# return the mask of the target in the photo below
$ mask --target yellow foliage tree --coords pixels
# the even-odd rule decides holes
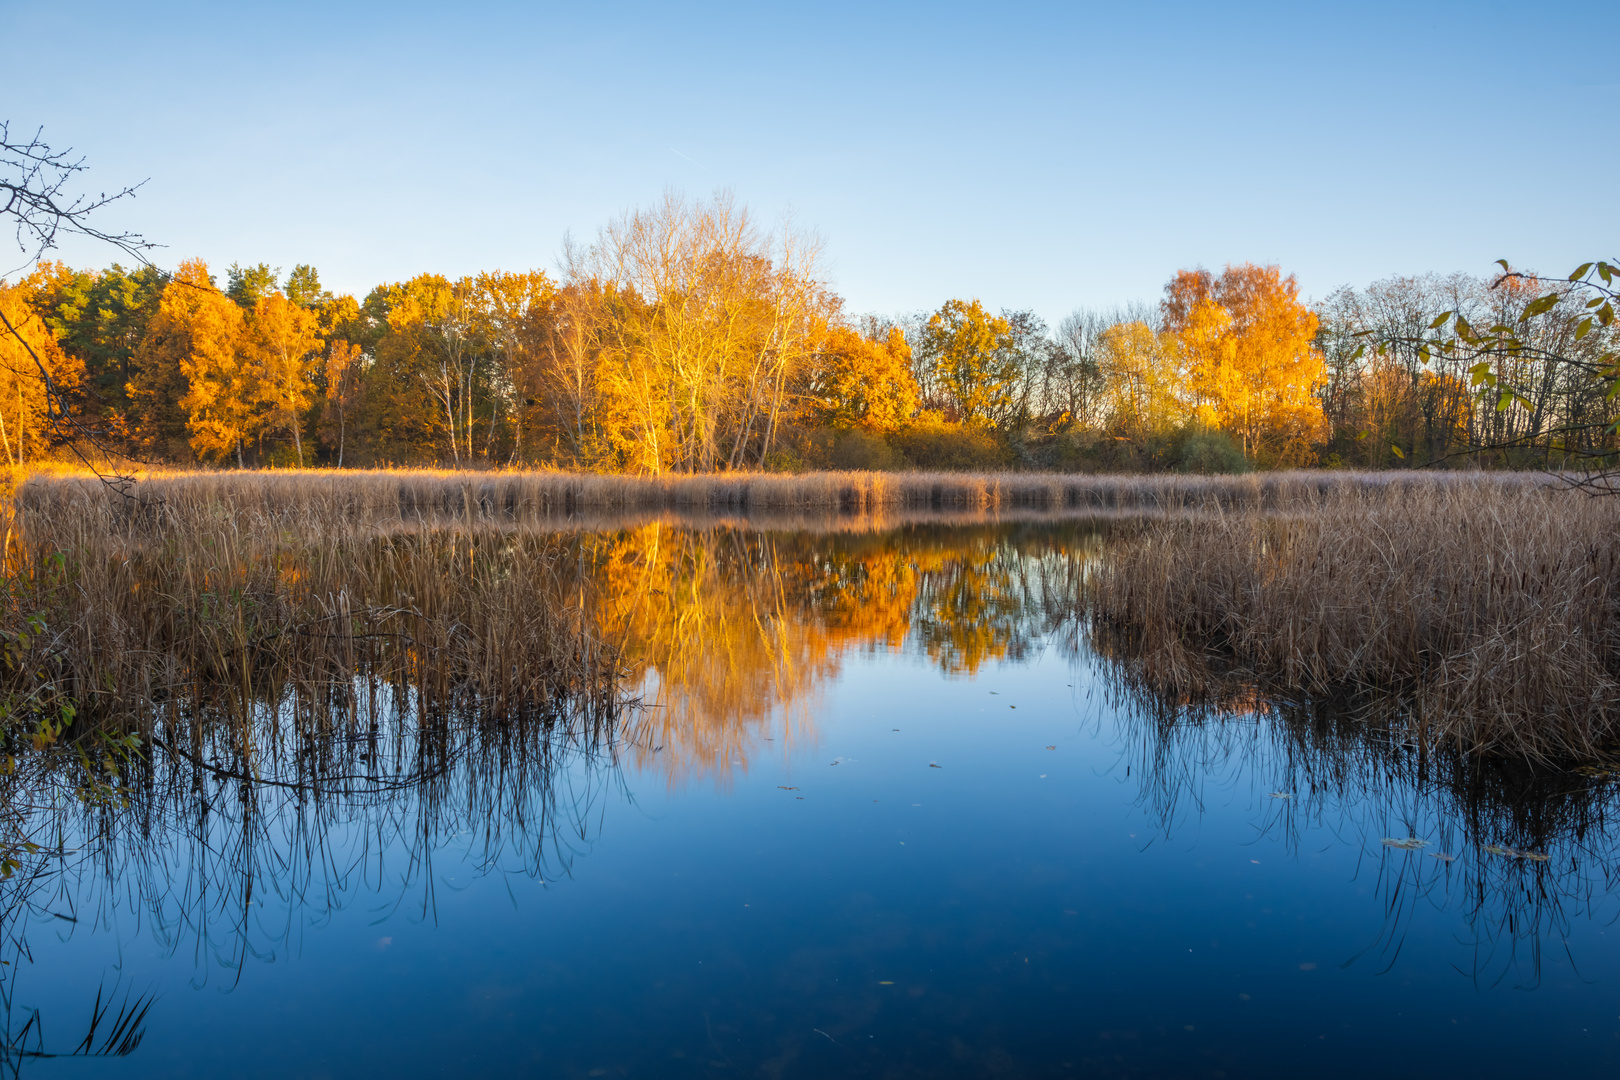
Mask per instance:
[[[1103,379],[1103,409],[1108,429],[1120,439],[1141,443],[1165,433],[1186,419],[1187,407],[1183,395],[1184,378],[1177,365],[1174,347],[1143,321],[1131,321],[1110,326],[1098,336],[1096,349],[1099,369]]]
[[[349,416],[358,401],[363,349],[342,339],[333,338],[330,342],[324,368],[325,395],[320,431],[328,441],[335,441],[337,455],[335,465],[342,468]]]
[[[986,425],[1002,412],[1019,373],[1013,354],[1013,326],[1003,317],[991,315],[977,298],[970,301],[951,299],[930,317],[922,332],[922,346],[927,364],[931,406],[943,407],[954,420],[971,425]]]
[[[1313,392],[1325,375],[1325,361],[1314,345],[1319,319],[1300,299],[1294,275],[1283,277],[1276,266],[1228,265],[1218,278],[1205,270],[1179,271],[1167,286],[1162,308],[1167,328],[1182,356],[1196,415],[1207,425],[1236,435],[1247,457],[1266,455],[1276,460],[1297,460],[1308,453],[1308,443],[1324,429],[1321,403]]]
[[[692,203],[672,193],[655,209],[633,212],[606,228],[588,250],[569,252],[569,300],[595,299],[603,305],[588,319],[568,318],[591,344],[601,433],[622,467],[639,472],[689,472],[762,466],[769,457],[790,404],[789,393],[811,356],[835,305],[815,271],[816,242],[787,230],[777,235],[762,234],[749,214],[722,191],[707,203]]]
[[[256,430],[263,432],[286,431],[291,433],[300,468],[304,463],[301,436],[304,416],[314,400],[309,368],[310,360],[322,346],[316,314],[294,303],[279,291],[256,301],[246,337],[247,364],[243,374],[253,404],[262,405],[262,411],[254,418]]]

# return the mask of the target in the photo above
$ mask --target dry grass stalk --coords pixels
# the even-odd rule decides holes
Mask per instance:
[[[19,495],[23,510],[9,525],[7,549],[8,628],[36,614],[45,631],[29,635],[0,690],[73,702],[83,717],[147,731],[158,718],[193,720],[212,713],[237,717],[246,738],[252,708],[292,704],[323,725],[355,717],[380,684],[422,716],[467,707],[498,716],[532,715],[563,707],[610,710],[615,700],[616,662],[567,599],[572,577],[559,572],[564,549],[555,538],[478,529],[402,528],[385,534],[357,524],[335,505],[304,503],[276,512],[257,504],[188,496],[130,502],[89,483],[63,480],[72,497],[32,500],[35,479]]]
[[[1421,743],[1553,761],[1599,757],[1614,737],[1620,714],[1620,641],[1615,623],[1620,597],[1620,503],[1593,499],[1557,486],[1511,483],[1483,474],[1421,485],[1331,490],[1277,513],[1224,511],[1198,519],[1149,521],[1098,567],[1088,594],[1097,619],[1127,633],[1154,682],[1195,695],[1215,683],[1218,665],[1237,664],[1266,682],[1322,695],[1347,688],[1400,694],[1407,734]]]
[[[218,508],[215,512],[254,513],[268,520],[389,523],[450,520],[539,523],[595,514],[752,514],[760,512],[865,514],[905,511],[997,512],[1188,511],[1241,508],[1278,509],[1309,506],[1347,493],[1420,490],[1443,486],[1477,487],[1472,474],[1309,472],[1303,471],[1230,476],[1109,476],[1014,473],[999,474],[843,472],[796,474],[734,473],[651,477],[553,472],[290,470],[257,472],[170,472],[154,474],[140,481],[140,503]],[[59,502],[100,497],[102,485],[92,477],[57,474],[32,476],[18,491],[23,507],[45,512]],[[1547,486],[1547,478],[1534,474],[1491,474],[1492,490],[1517,491]]]

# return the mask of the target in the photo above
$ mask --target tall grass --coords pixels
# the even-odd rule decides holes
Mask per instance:
[[[1197,518],[1148,521],[1098,566],[1089,584],[1088,601],[1101,629],[1122,636],[1144,679],[1196,699],[1235,671],[1286,693],[1341,696],[1385,705],[1384,717],[1421,745],[1443,744],[1469,752],[1497,752],[1546,761],[1591,758],[1613,751],[1620,708],[1620,504],[1545,484],[1510,483],[1486,473],[1440,481],[1328,489],[1270,513],[1222,509]]]
[[[295,707],[322,724],[356,713],[383,686],[421,715],[468,706],[499,715],[549,710],[565,702],[610,709],[616,667],[568,597],[573,578],[559,572],[566,554],[554,538],[461,528],[416,527],[380,533],[348,513],[341,502],[232,499],[230,485],[154,492],[143,484],[137,499],[126,499],[91,480],[45,477],[25,482],[6,525],[6,628],[14,660],[0,676],[0,691],[42,707],[42,695],[74,705],[81,722],[114,719],[149,732],[155,719],[180,720],[215,714],[245,719],[252,707]],[[236,492],[253,491],[253,482],[238,478]]]
[[[1118,531],[1084,587],[1096,624],[1128,644],[1146,677],[1191,694],[1230,667],[1286,691],[1320,695],[1371,692],[1402,703],[1399,724],[1458,747],[1544,758],[1598,755],[1615,733],[1620,689],[1618,504],[1590,500],[1539,474],[1284,473],[1229,477],[833,473],[642,478],[553,473],[354,472],[165,473],[144,479],[131,500],[112,494],[92,477],[32,476],[16,492],[19,519],[8,526],[11,624],[32,610],[50,611],[48,635],[29,634],[28,662],[8,672],[50,669],[50,685],[96,712],[182,713],[203,704],[240,713],[252,702],[299,701],[311,714],[354,712],[357,679],[392,684],[421,712],[474,704],[501,714],[581,695],[607,707],[620,661],[589,623],[576,554],[555,532],[668,517],[876,529],[912,514],[943,518],[1105,516],[1141,518],[1142,523]]]

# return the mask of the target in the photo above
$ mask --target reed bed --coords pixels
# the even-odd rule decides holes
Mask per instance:
[[[1236,674],[1282,692],[1381,703],[1380,716],[1420,747],[1444,746],[1469,753],[1498,753],[1545,762],[1581,761],[1613,755],[1620,712],[1620,504],[1547,484],[1507,483],[1487,473],[1431,483],[1331,488],[1271,513],[1224,509],[1195,519],[1147,521],[1098,565],[1087,586],[1087,604],[1100,629],[1125,638],[1145,679],[1195,700]]]
[[[612,710],[618,667],[569,598],[576,582],[557,539],[472,529],[404,528],[385,534],[360,525],[331,502],[271,510],[269,503],[201,497],[127,498],[91,482],[35,478],[18,493],[19,514],[6,523],[6,631],[12,662],[0,676],[0,692],[37,718],[71,705],[78,724],[109,722],[119,732],[213,715],[234,717],[246,733],[251,709],[294,707],[322,727],[356,718],[384,692],[422,716],[466,707],[502,717],[561,709]],[[65,486],[72,497],[33,499],[40,483]]]
[[[620,515],[860,515],[916,513],[1036,513],[1194,511],[1304,507],[1347,492],[1392,492],[1455,485],[1474,491],[1473,474],[1311,472],[1301,471],[1230,476],[1108,476],[1019,473],[996,474],[841,472],[798,474],[731,473],[694,476],[640,477],[556,472],[304,471],[158,473],[141,480],[129,511],[137,515],[154,506],[213,507],[216,512],[256,514],[266,520],[372,523],[467,521],[586,524]],[[18,491],[23,508],[53,517],[60,503],[103,499],[103,485],[94,477],[56,474],[31,477]],[[1548,478],[1539,474],[1492,474],[1491,490],[1516,491],[1548,486]]]

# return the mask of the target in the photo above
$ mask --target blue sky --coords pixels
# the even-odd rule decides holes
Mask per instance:
[[[767,220],[787,212],[825,237],[832,280],[854,311],[916,311],[960,295],[1057,319],[1075,307],[1154,298],[1176,268],[1246,261],[1281,263],[1311,296],[1396,273],[1488,269],[1498,256],[1552,273],[1620,249],[1611,193],[1620,162],[1615,116],[1620,8],[1484,4],[566,4],[113,4],[0,0],[7,84],[0,115],[86,153],[98,187],[150,178],[139,198],[107,218],[165,244],[160,263],[200,254],[221,270],[231,262],[314,263],[329,287],[357,292],[422,271],[553,268],[565,232],[588,238],[605,220],[674,186],[696,196],[726,186]],[[68,261],[101,266],[104,252],[72,246]]]

